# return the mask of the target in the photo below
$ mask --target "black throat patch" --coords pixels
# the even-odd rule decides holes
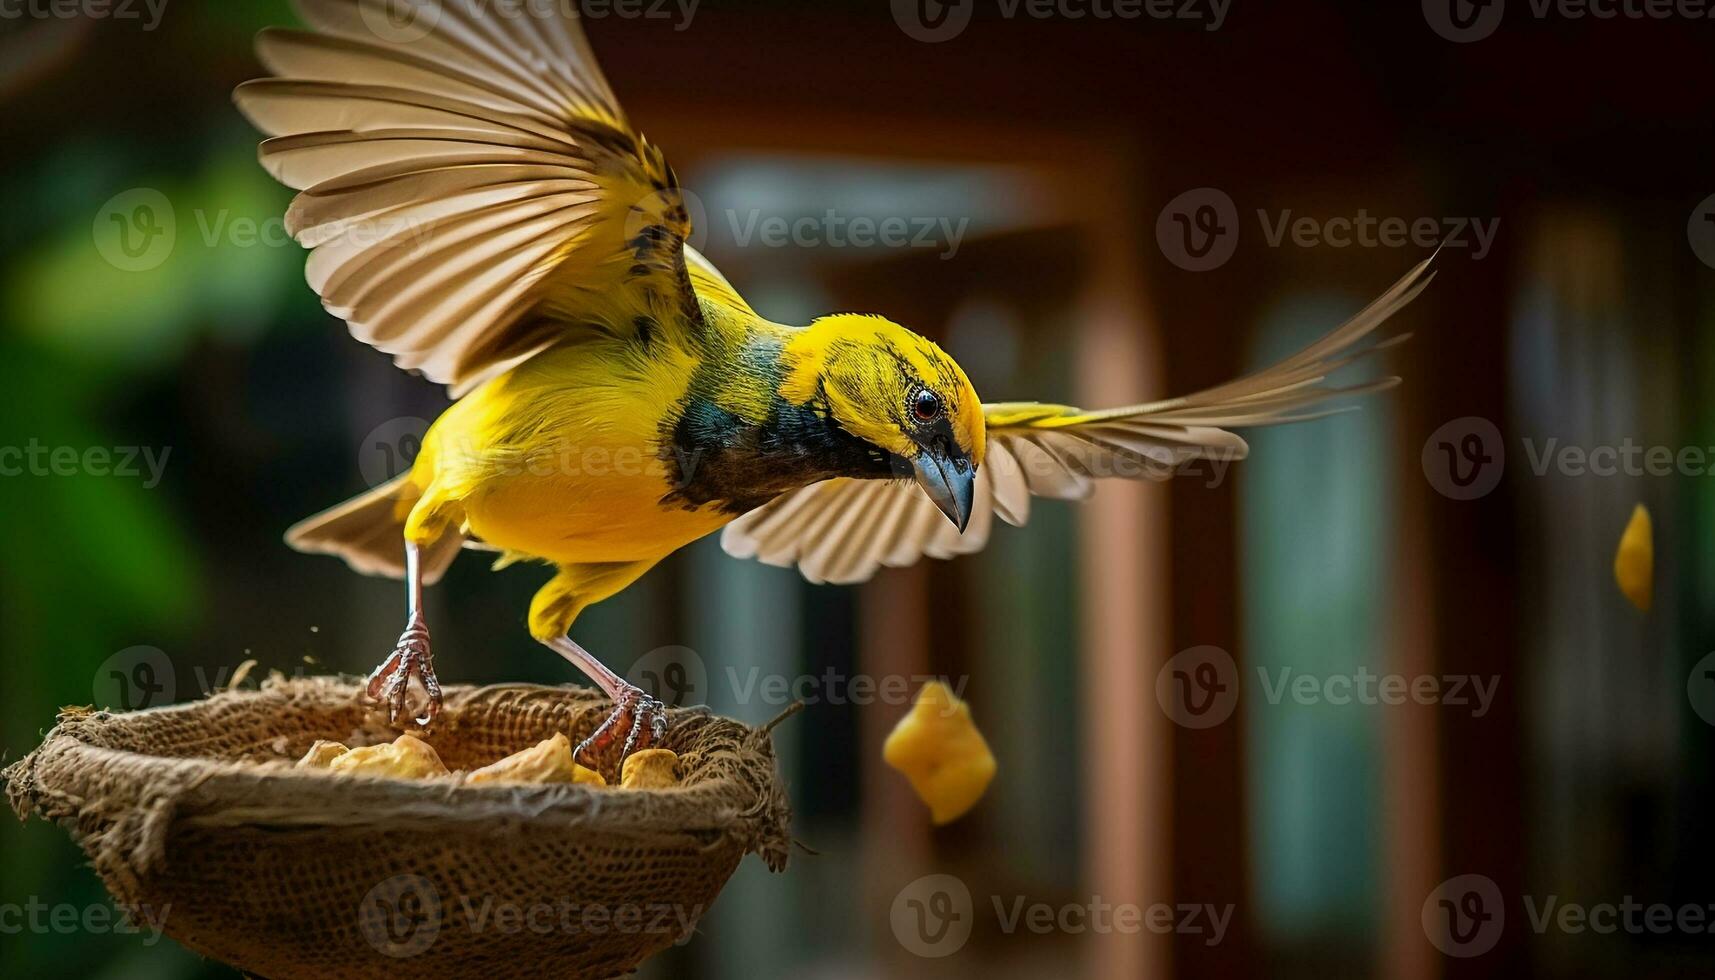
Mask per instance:
[[[675,483],[663,502],[695,509],[710,505],[728,513],[741,514],[767,503],[780,494],[835,477],[890,478],[910,473],[909,466],[877,447],[844,431],[818,400],[797,407],[776,395],[765,422],[752,425],[707,399],[692,394],[664,444],[669,450],[667,461]]]

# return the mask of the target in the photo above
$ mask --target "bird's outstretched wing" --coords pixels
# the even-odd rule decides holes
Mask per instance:
[[[1358,314],[1300,352],[1253,375],[1181,398],[1101,411],[1035,403],[985,404],[986,452],[976,480],[972,516],[962,536],[913,482],[835,479],[784,495],[728,524],[721,541],[728,554],[780,566],[795,565],[812,582],[851,583],[868,579],[881,567],[907,566],[923,557],[948,558],[982,549],[997,518],[1019,527],[1028,519],[1030,498],[1084,499],[1099,478],[1162,479],[1197,458],[1241,459],[1247,452],[1246,442],[1227,428],[1299,421],[1330,414],[1323,404],[1333,398],[1381,390],[1399,382],[1392,377],[1346,388],[1327,385],[1327,376],[1342,366],[1403,340],[1402,336],[1355,351],[1354,346],[1417,296],[1433,277],[1426,259]]]
[[[313,251],[306,274],[329,311],[347,320],[354,336],[459,392],[580,329],[624,333],[646,318],[694,309],[681,246],[692,229],[676,180],[661,153],[632,131],[589,50],[572,4],[519,4],[503,12],[489,0],[295,0],[311,31],[267,30],[257,38],[259,57],[275,77],[243,84],[234,95],[239,108],[266,134],[261,163],[282,182],[301,191],[287,212],[287,229]]]

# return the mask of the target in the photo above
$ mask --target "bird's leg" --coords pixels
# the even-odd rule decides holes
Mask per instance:
[[[397,725],[401,716],[407,714],[411,678],[415,676],[420,682],[426,696],[425,712],[413,720],[420,727],[428,727],[440,713],[443,694],[433,669],[430,636],[422,612],[422,582],[419,545],[408,541],[405,546],[408,615],[406,627],[392,653],[369,677],[366,692],[370,701],[388,704],[389,722]]]
[[[574,761],[600,772],[618,774],[625,758],[633,752],[656,744],[664,737],[666,729],[665,705],[616,674],[570,638],[563,636],[542,641],[580,669],[614,701],[615,709],[574,751]],[[611,769],[603,767],[611,759]]]

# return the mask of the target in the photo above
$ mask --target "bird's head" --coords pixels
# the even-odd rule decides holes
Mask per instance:
[[[976,472],[984,457],[985,425],[980,400],[962,369],[934,342],[877,315],[841,314],[818,319],[794,337],[784,353],[787,371],[780,394],[796,405],[813,404],[843,430],[885,454],[897,475],[913,477],[939,509],[963,532],[971,514]]]

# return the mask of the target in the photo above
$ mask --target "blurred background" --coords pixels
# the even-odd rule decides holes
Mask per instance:
[[[576,638],[676,699],[760,723],[785,707],[758,679],[784,678],[813,704],[776,734],[804,843],[783,877],[747,860],[692,940],[646,965],[647,977],[1558,977],[1715,975],[1715,660],[1715,413],[1714,26],[1703,4],[1376,2],[882,0],[587,4],[590,39],[622,103],[696,194],[699,245],[765,316],[792,323],[835,309],[878,310],[943,342],[986,397],[1118,404],[1195,390],[1268,363],[1347,316],[1444,241],[1437,281],[1394,327],[1416,333],[1382,365],[1406,382],[1351,415],[1254,434],[1250,461],[1161,484],[1106,485],[1084,506],[1038,502],[1028,529],[1001,528],[982,556],[886,572],[862,588],[817,587],[697,543],[580,620]],[[291,196],[255,164],[255,135],[230,105],[232,86],[259,73],[249,40],[261,26],[297,22],[286,0],[35,3],[0,4],[0,448],[0,746],[8,763],[34,747],[62,704],[135,708],[203,696],[252,658],[265,670],[367,672],[400,629],[400,588],[282,546],[288,524],[396,473],[445,401],[440,388],[398,372],[321,310],[279,220]],[[33,927],[29,910],[107,901],[64,830],[6,820],[0,830],[0,970],[11,976],[165,978],[234,975],[172,943],[106,929]],[[971,816],[938,830],[878,749],[906,704],[854,695],[849,680],[954,677],[1000,761],[1000,777]],[[577,681],[525,635],[522,617],[545,572],[465,557],[429,599],[445,682]],[[1620,531],[1640,501],[1655,516],[1655,597],[1647,614],[1624,602],[1610,570]],[[1430,694],[1382,699],[1382,675]]]

